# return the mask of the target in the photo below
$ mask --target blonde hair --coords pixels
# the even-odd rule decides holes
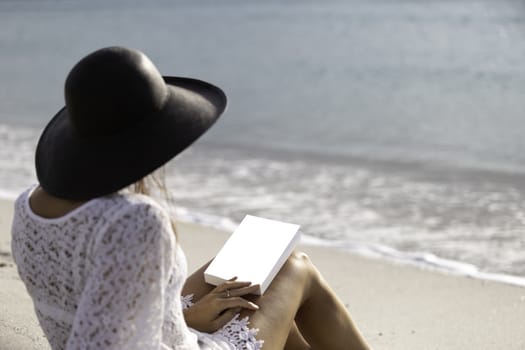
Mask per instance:
[[[166,182],[165,167],[163,166],[145,177],[134,183],[131,187],[132,192],[158,198],[165,201],[168,208],[169,209],[173,206],[173,199],[167,187]],[[178,234],[175,223],[175,219],[171,218],[171,223],[173,231],[178,241]]]

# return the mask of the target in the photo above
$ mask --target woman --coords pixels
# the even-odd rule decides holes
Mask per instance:
[[[226,108],[226,97],[220,89],[208,83],[188,78],[162,77],[150,60],[139,51],[121,47],[109,47],[91,53],[76,64],[67,77],[65,87],[66,106],[59,111],[43,131],[36,150],[36,168],[39,184],[25,191],[16,201],[12,233],[12,251],[20,275],[32,298],[39,321],[53,349],[261,349],[266,349],[369,349],[344,307],[305,254],[293,253],[262,298],[250,294],[257,288],[248,282],[232,280],[217,287],[208,286],[203,279],[203,268],[186,279],[186,262],[167,211],[147,195],[129,191],[130,184],[144,192],[145,178],[191,144],[213,124]]]

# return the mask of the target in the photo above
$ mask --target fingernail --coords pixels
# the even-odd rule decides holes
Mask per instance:
[[[258,310],[259,308],[259,306],[251,302],[250,301],[250,305],[254,308]]]

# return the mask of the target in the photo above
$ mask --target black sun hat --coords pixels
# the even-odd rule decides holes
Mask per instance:
[[[60,198],[85,200],[115,192],[139,180],[164,164],[199,138],[217,119],[224,112],[227,102],[226,96],[221,89],[206,82],[189,78],[162,76],[150,60],[140,51],[122,47],[108,47],[96,51],[81,59],[73,68],[67,77],[65,85],[65,95],[66,105],[49,122],[39,139],[36,151],[36,173],[41,186],[49,193]]]

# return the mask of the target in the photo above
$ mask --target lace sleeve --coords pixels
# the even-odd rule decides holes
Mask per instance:
[[[164,309],[164,293],[167,282],[169,268],[175,247],[175,243],[168,217],[161,209],[149,204],[135,203],[128,206],[116,215],[95,241],[92,255],[88,280],[78,304],[72,329],[66,348],[71,349],[160,349],[162,337],[162,321]]]

